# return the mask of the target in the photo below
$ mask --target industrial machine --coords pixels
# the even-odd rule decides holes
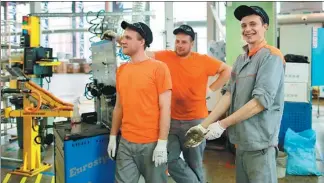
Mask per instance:
[[[101,183],[114,183],[115,163],[108,157],[107,148],[109,140],[109,136],[112,120],[112,113],[116,99],[116,75],[117,65],[115,45],[115,41],[104,40],[91,44],[92,56],[92,62],[91,66],[93,75],[93,81],[85,85],[85,94],[87,98],[94,99],[94,111],[81,114],[81,133],[75,134],[71,133],[71,124],[67,121],[54,124],[55,149],[54,153],[55,169],[55,177],[56,183],[86,183],[90,182]]]
[[[72,116],[73,106],[72,104],[66,103],[60,100],[33,82],[17,67],[10,68],[7,66],[7,70],[11,75],[12,77],[10,82],[11,86],[10,88],[4,88],[0,91],[2,95],[15,95],[15,97],[22,97],[23,103],[23,109],[15,109],[12,107],[5,108],[2,114],[5,118],[12,118],[23,117],[23,132],[24,136],[23,141],[24,145],[23,154],[23,165],[12,172],[12,174],[17,174],[27,176],[33,176],[50,168],[52,165],[45,163],[41,163],[41,137],[39,133],[40,118],[47,117],[66,117],[68,118]]]
[[[61,64],[53,56],[53,52],[52,48],[45,48],[40,46],[40,18],[35,16],[23,16],[22,29],[22,33],[20,37],[20,46],[24,53],[20,57],[10,58],[7,62],[9,67],[14,68],[16,67],[21,69],[24,74],[41,87],[43,87],[43,79],[46,79],[47,82],[50,83],[50,78],[53,74],[53,67]],[[23,148],[22,139],[22,118],[17,118],[18,143],[20,148]],[[12,98],[11,100],[11,104],[17,107],[21,107],[22,103],[22,99]],[[53,135],[49,134],[44,143],[50,145],[53,141]],[[52,118],[44,118],[44,123],[49,124],[53,123],[54,119]],[[48,125],[44,125],[40,130],[41,131],[47,130]],[[7,78],[6,78],[9,83],[8,76]]]
[[[108,40],[104,40],[92,44],[91,48],[92,52],[92,64],[91,66],[93,74],[93,82],[86,84],[86,95],[91,94],[94,99],[95,105],[95,113],[82,114],[82,118],[85,122],[90,121],[95,121],[99,124],[106,126],[108,129],[111,128],[112,114],[113,109],[115,105],[116,97],[116,72],[117,68],[116,49],[115,42]]]
[[[15,118],[17,122],[18,142],[19,146],[23,149],[23,157],[22,159],[23,165],[11,173],[28,176],[33,176],[53,166],[42,162],[41,164],[41,147],[44,143],[50,145],[53,141],[53,135],[46,136],[43,132],[47,129],[46,124],[49,118],[60,117],[66,117],[68,118],[72,116],[73,105],[60,100],[47,91],[43,89],[43,79],[47,77],[52,77],[53,73],[53,67],[61,64],[53,56],[51,48],[45,48],[40,46],[40,18],[35,16],[23,16],[22,29],[22,34],[20,40],[20,45],[23,50],[23,55],[14,59],[10,59],[6,61],[1,61],[2,64],[6,64],[7,76],[1,78],[2,82],[10,83],[2,88],[1,99],[11,99],[5,101],[6,104],[1,112],[1,117],[5,119],[10,119]],[[1,157],[2,159],[11,161],[18,161],[12,158]],[[19,142],[21,138],[22,143]]]

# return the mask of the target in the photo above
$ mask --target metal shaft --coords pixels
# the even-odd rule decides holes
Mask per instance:
[[[4,160],[9,161],[22,163],[24,161],[22,159],[18,159],[5,157],[1,157],[1,160]]]

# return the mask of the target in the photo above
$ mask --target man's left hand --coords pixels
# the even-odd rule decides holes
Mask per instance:
[[[204,138],[208,130],[205,128],[200,124],[190,128],[185,135],[187,139],[184,145],[184,146],[188,148],[195,147],[196,147],[202,143],[205,138]]]
[[[215,122],[217,123],[213,123],[209,125],[207,129],[208,129],[208,133],[205,136],[206,139],[209,140],[213,140],[219,138],[225,130],[226,129],[222,127],[220,123],[220,121]]]
[[[167,140],[161,140],[159,139],[153,153],[153,162],[155,162],[155,166],[157,167],[162,164],[167,163]]]

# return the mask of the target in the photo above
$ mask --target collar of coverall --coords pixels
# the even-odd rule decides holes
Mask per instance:
[[[254,55],[262,48],[267,45],[267,44],[266,40],[264,40],[260,42],[254,49],[250,50],[248,49],[248,45],[243,46],[243,50],[247,53],[248,53],[249,58],[250,57]]]

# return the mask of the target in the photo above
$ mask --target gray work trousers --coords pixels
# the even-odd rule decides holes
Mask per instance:
[[[203,119],[193,120],[189,121],[173,120],[172,118],[168,140],[168,171],[171,177],[178,183],[205,183],[205,174],[203,166],[203,155],[206,144],[206,139],[198,146],[194,148],[185,148],[184,144],[186,140],[185,134],[190,128],[201,123]],[[181,150],[183,153],[184,161],[180,157]]]
[[[277,177],[276,166],[276,151],[277,151],[276,147],[271,147],[262,150],[254,151],[246,151],[236,150],[236,183],[278,183]]]
[[[139,144],[129,142],[123,138],[121,138],[118,148],[117,153],[116,160],[116,164],[115,183],[138,183],[141,174],[144,178],[146,183],[167,183],[167,176],[166,172],[167,168],[167,164],[163,164],[157,167],[156,168],[153,159],[153,152],[155,148],[157,143]]]

